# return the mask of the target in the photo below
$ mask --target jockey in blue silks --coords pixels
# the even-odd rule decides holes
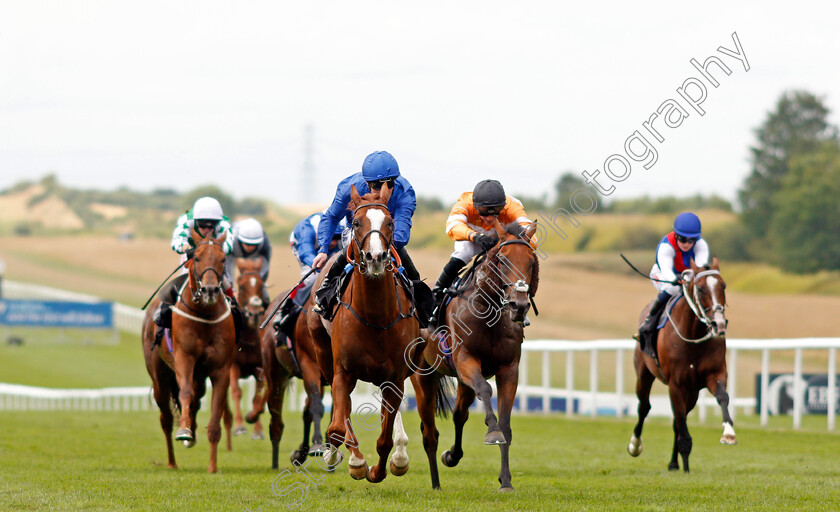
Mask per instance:
[[[307,275],[312,268],[313,262],[321,247],[318,241],[317,233],[324,212],[318,212],[307,217],[298,222],[289,238],[290,247],[301,268],[301,276]],[[295,318],[310,296],[312,286],[316,278],[316,273],[310,273],[281,307],[274,321],[275,328],[286,331],[287,327],[291,331],[291,320]],[[331,255],[344,247],[341,242],[342,234],[347,226],[346,219],[342,218],[335,228],[326,254]]]
[[[638,338],[645,348],[646,343],[652,343],[657,319],[670,298],[680,292],[680,275],[683,270],[690,268],[690,262],[694,259],[696,266],[708,266],[710,252],[708,244],[701,236],[701,221],[694,213],[685,212],[678,215],[674,222],[674,229],[662,238],[657,246],[656,259],[650,273],[651,278],[657,280],[651,282],[659,292],[651,305],[650,310],[639,330]]]
[[[386,183],[393,190],[387,206],[395,225],[392,243],[400,256],[406,277],[414,281],[419,281],[420,276],[405,248],[409,241],[413,214],[416,207],[416,197],[412,186],[400,173],[398,164],[392,155],[384,151],[378,151],[366,156],[361,171],[346,178],[339,183],[334,199],[324,214],[318,228],[319,251],[312,264],[313,268],[322,269],[328,258],[328,245],[337,225],[342,218],[346,218],[349,226],[352,221],[352,212],[349,208],[351,192],[351,186],[355,185],[359,195],[364,195],[373,190],[378,190]],[[331,304],[336,292],[337,279],[347,263],[346,255],[342,253],[338,257],[316,293],[314,310],[323,316],[328,317],[331,311]]]

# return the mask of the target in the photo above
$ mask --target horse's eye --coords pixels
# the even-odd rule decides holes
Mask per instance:
[[[361,224],[360,221],[356,220],[353,220],[352,225],[355,228],[359,228]]]

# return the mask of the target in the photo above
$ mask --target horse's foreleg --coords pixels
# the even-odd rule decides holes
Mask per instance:
[[[230,409],[229,403],[225,400],[223,411],[222,419],[225,426],[226,434],[226,447],[228,451],[232,451],[232,441],[231,439],[233,427],[233,416]]]
[[[482,374],[479,361],[469,357],[466,361],[459,361],[458,368],[459,375],[463,382],[473,389],[475,393],[482,402],[485,412],[485,423],[488,429],[485,439],[485,445],[497,445],[506,443],[505,438],[500,428],[495,414],[493,410],[491,401],[492,395],[492,388]]]
[[[707,385],[707,388],[711,390],[714,389],[714,395],[722,410],[723,427],[724,431],[720,440],[721,444],[733,445],[737,443],[735,430],[733,421],[728,410],[729,402],[729,396],[726,390],[726,380],[724,375],[723,378],[714,381],[711,385]]]
[[[430,473],[433,489],[440,489],[439,475],[436,457],[439,433],[435,424],[435,403],[438,383],[435,375],[423,375],[418,373],[412,375],[411,379],[415,392],[417,403],[417,408],[421,421],[421,431],[423,438],[423,444],[429,463]]]
[[[684,391],[671,381],[669,385],[669,392],[674,418],[673,426],[675,438],[674,447],[672,454],[672,458],[669,464],[669,470],[678,470],[677,453],[681,456],[683,464],[683,468],[685,472],[689,472],[689,457],[692,447],[692,439],[688,430],[686,421],[688,410],[686,406],[687,399]]]
[[[512,409],[518,384],[518,362],[503,369],[496,374],[497,389],[498,395],[498,403],[499,425],[505,437],[505,444],[500,444],[501,458],[501,467],[499,477],[499,481],[501,485],[499,491],[513,491],[514,489],[512,485],[509,464],[509,451],[512,440],[512,432],[510,424]]]
[[[640,455],[642,451],[642,430],[644,422],[651,408],[649,397],[652,385],[655,379],[653,375],[648,369],[644,362],[642,354],[637,346],[634,361],[637,376],[636,393],[638,400],[638,421],[634,428],[633,434],[627,449],[629,454],[634,457]]]
[[[453,420],[455,427],[455,438],[454,443],[450,449],[441,454],[441,460],[444,465],[448,467],[455,467],[463,456],[462,444],[463,436],[463,428],[469,416],[469,408],[472,404],[475,398],[475,393],[473,389],[459,381],[457,389],[457,394],[455,406],[453,412]]]
[[[210,376],[212,388],[211,411],[207,426],[208,440],[210,444],[210,460],[207,472],[214,473],[218,471],[217,460],[217,450],[221,435],[221,428],[220,423],[222,411],[226,406],[227,395],[227,391],[230,384],[230,374],[229,367],[224,367],[213,372]]]
[[[356,385],[356,379],[343,371],[336,368],[332,382],[333,417],[327,432],[328,448],[325,452],[323,457],[328,466],[333,467],[341,463],[343,456],[340,451],[341,444],[346,444],[351,454],[349,461],[349,473],[355,479],[366,478],[368,469],[363,455],[358,447],[358,441],[354,435],[350,421],[351,403],[350,394]]]
[[[179,401],[181,405],[181,413],[179,419],[179,429],[175,435],[175,440],[179,441],[183,441],[185,445],[191,446],[195,440],[194,418],[197,406],[196,394],[194,389],[193,380],[193,376],[195,365],[195,360],[181,351],[177,349],[174,354],[174,363],[177,381],[179,389]]]
[[[231,397],[234,404],[234,416],[233,418],[235,426],[232,434],[237,436],[247,433],[247,430],[244,426],[243,416],[241,410],[241,406],[242,390],[239,384],[239,380],[241,376],[241,368],[236,364],[231,364],[230,373],[230,387]]]
[[[263,427],[259,419],[260,414],[262,413],[265,406],[265,389],[264,381],[255,376],[255,390],[252,402],[252,409],[245,417],[245,421],[254,424],[254,431],[251,439],[260,440],[264,439],[263,431]]]
[[[377,452],[379,459],[376,465],[371,467],[367,477],[370,482],[377,483],[385,479],[387,475],[385,467],[390,453],[395,443],[393,437],[395,433],[395,424],[399,415],[399,408],[403,395],[403,385],[405,377],[395,379],[398,383],[387,383],[381,387],[382,396],[381,415],[382,413],[381,433],[377,441]],[[399,441],[402,445],[401,453],[394,454],[396,460],[392,460],[395,474],[403,474],[408,468],[408,457],[405,447],[407,443],[407,438],[400,418],[400,432]]]

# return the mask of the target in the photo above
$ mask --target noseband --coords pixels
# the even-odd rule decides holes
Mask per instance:
[[[359,240],[354,229],[352,229],[353,236],[353,240],[360,254],[361,260],[357,264],[362,272],[364,272],[364,254],[363,245],[369,236],[376,234],[381,237],[385,244],[386,252],[390,255],[390,249],[393,241],[380,230],[376,229],[371,229]],[[355,221],[356,212],[361,209],[371,207],[381,207],[387,211],[387,205],[380,203],[368,203],[357,206],[352,213]],[[388,266],[392,268],[389,258]]]
[[[698,339],[694,340],[687,339],[682,336],[676,326],[670,314],[668,315],[673,327],[681,339],[688,342],[698,343],[711,338],[712,336],[711,326],[713,321],[709,314],[713,315],[718,312],[722,313],[725,318],[725,306],[721,304],[714,305],[707,308],[702,308],[699,296],[699,292],[697,284],[699,278],[714,275],[720,275],[720,270],[705,270],[694,275],[690,269],[686,269],[681,275],[683,294],[686,301],[696,318],[707,327],[707,334]],[[689,293],[689,287],[691,287],[691,293]]]
[[[216,276],[219,283],[221,285],[223,279],[221,274],[216,269],[211,266],[207,266],[203,271],[199,272],[197,261],[194,258],[193,273],[197,285],[197,289],[193,291],[193,300],[197,302],[201,299],[202,292],[201,291],[204,287],[202,282],[202,278],[208,271],[212,271]],[[196,249],[202,245],[218,246],[221,251],[224,252],[221,245],[212,240],[208,240],[198,243]]]

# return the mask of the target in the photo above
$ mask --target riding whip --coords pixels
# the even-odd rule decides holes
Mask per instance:
[[[286,301],[289,297],[300,285],[307,278],[314,272],[315,272],[319,269],[312,268],[301,278],[295,286],[291,288],[284,298],[284,299],[277,303],[277,304],[271,312],[265,319],[259,327],[259,329],[264,329],[265,327],[274,316],[280,308]]]
[[[621,257],[633,270],[649,280],[659,282],[671,284],[677,284],[672,281],[667,281],[653,278],[645,274],[640,271],[621,253],[619,253]]]
[[[146,308],[156,295],[165,283],[179,270],[183,267],[187,260],[186,260],[173,270],[168,277],[164,279],[162,283],[158,286],[154,293],[153,293],[142,307],[141,310],[145,310]]]

